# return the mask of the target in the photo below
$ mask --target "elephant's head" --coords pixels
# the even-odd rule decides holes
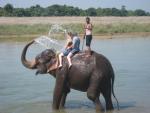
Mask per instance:
[[[35,41],[31,41],[33,42],[28,43],[24,48],[22,52],[21,60],[23,65],[28,68],[31,69],[37,69],[36,74],[36,75],[39,74],[43,74],[47,73],[47,69],[51,67],[53,67],[53,66],[56,61],[56,55],[55,51],[51,49],[47,49],[42,52],[33,59],[35,60],[30,61],[26,59],[26,54],[28,47]]]

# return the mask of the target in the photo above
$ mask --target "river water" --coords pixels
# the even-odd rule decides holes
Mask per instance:
[[[120,111],[116,110],[116,102],[113,98],[113,102],[115,109],[112,113],[150,113],[150,97],[149,99],[150,91],[150,37],[144,38],[136,37],[138,38],[127,38],[103,39],[99,40],[95,38],[92,43],[92,49],[106,56],[111,62],[115,72],[116,78],[114,87],[115,93],[119,101],[120,105]],[[35,76],[35,71],[27,69],[22,66],[20,59],[21,54],[22,50],[26,43],[14,43],[16,42],[11,43],[1,42],[0,45],[0,113],[53,113],[51,107],[52,103],[53,91],[55,80],[52,76],[48,75],[43,75]],[[95,113],[94,104],[89,100],[88,100],[85,93],[73,90],[72,90],[70,94],[68,95],[66,103],[66,107],[65,111],[60,112],[67,113]],[[32,45],[29,49],[27,56],[29,60],[44,49],[44,48],[36,45]],[[103,97],[100,97],[101,101],[104,107],[105,103]]]

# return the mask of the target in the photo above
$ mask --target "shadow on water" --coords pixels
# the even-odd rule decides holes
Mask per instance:
[[[73,100],[68,100],[67,102],[66,100],[65,108],[61,110],[55,111],[52,110],[52,101],[42,101],[30,102],[19,104],[15,104],[10,107],[6,109],[1,110],[6,112],[2,112],[5,113],[125,113],[123,112],[128,111],[128,109],[132,108],[136,108],[135,104],[137,103],[133,101],[127,102],[122,102],[118,103],[120,104],[120,109],[118,112],[117,107],[117,106],[114,101],[114,109],[113,111],[109,111],[105,112],[95,111],[95,107],[93,103],[90,101]],[[105,104],[105,103],[102,102],[103,108]]]
[[[78,109],[85,108],[90,109],[94,109],[94,104],[93,103],[89,101],[84,101],[74,100],[70,101],[72,100],[68,101],[67,100],[65,107],[71,109]]]
[[[67,101],[65,107],[65,109],[54,112],[57,113],[70,113],[72,110],[72,113],[74,113],[73,111],[77,112],[77,111],[81,112],[83,110],[84,113],[92,113],[90,112],[95,113],[122,113],[122,111],[127,110],[127,109],[137,107],[135,106],[136,102],[135,101],[125,102],[120,102],[119,110],[118,111],[117,106],[118,105],[114,104],[114,110],[110,111],[95,111],[95,107],[93,103],[89,101],[78,101],[74,100],[72,101]],[[104,107],[104,105],[106,104],[102,103],[103,107]]]

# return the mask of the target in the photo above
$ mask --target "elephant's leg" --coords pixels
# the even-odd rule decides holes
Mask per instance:
[[[94,77],[92,78],[91,78],[88,90],[87,91],[87,97],[94,102],[95,106],[96,106],[96,110],[100,110],[103,111],[103,108],[100,102],[99,97],[100,93],[99,92],[99,79],[98,79]]]
[[[114,108],[113,107],[111,95],[111,83],[112,82],[108,83],[106,87],[104,88],[106,89],[103,89],[102,93],[104,97],[106,104],[106,110],[113,110]]]
[[[61,99],[59,108],[62,109],[63,109],[65,104],[67,95],[70,91],[70,90],[67,86],[64,91]]]
[[[53,97],[53,108],[54,110],[59,109],[60,104],[63,94],[64,89],[65,75],[58,75],[56,76],[56,80],[55,87]]]
[[[66,101],[67,94],[68,93],[64,92],[61,99],[59,108],[62,109],[63,109]]]
[[[92,101],[94,102],[96,111],[103,111],[104,110],[101,103],[99,99],[99,96],[97,94],[91,93],[94,92],[90,89],[88,89],[87,93],[87,97]],[[90,90],[91,90],[91,91],[90,92]]]
[[[95,103],[96,111],[104,111],[104,110],[101,103],[99,99],[99,97],[97,97],[94,102]]]
[[[62,97],[63,91],[62,93],[62,88],[61,88],[56,85],[54,90],[53,99],[53,106],[52,106],[54,110],[60,109],[59,108],[60,102]]]
[[[113,106],[111,96],[111,94],[107,94],[109,93],[105,94],[104,95],[104,96],[106,104],[106,110],[113,110],[114,109]]]

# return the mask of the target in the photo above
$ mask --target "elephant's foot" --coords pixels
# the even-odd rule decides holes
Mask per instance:
[[[109,111],[114,110],[114,109],[111,98],[109,98],[106,102],[106,110]]]
[[[97,97],[94,102],[95,103],[95,107],[96,111],[104,111],[104,109],[99,99],[99,97]]]
[[[61,106],[60,104],[59,109],[61,109],[61,110],[65,108],[62,104]]]
[[[69,92],[71,91],[66,87],[65,89],[67,90],[64,92],[60,102],[59,109],[64,109],[65,107],[64,108],[65,104],[68,91]]]
[[[96,106],[95,108],[96,112],[104,112],[105,110],[105,109],[99,106]]]
[[[113,105],[109,104],[111,105],[106,105],[106,110],[109,111],[114,110]]]
[[[54,111],[57,110],[55,111],[59,110],[59,104],[53,103],[52,108]]]
[[[100,105],[95,105],[95,109],[97,112],[101,112],[102,110],[102,112],[106,110]]]
[[[65,107],[64,108],[65,102],[66,101],[62,99],[60,103],[59,109],[64,109]]]

